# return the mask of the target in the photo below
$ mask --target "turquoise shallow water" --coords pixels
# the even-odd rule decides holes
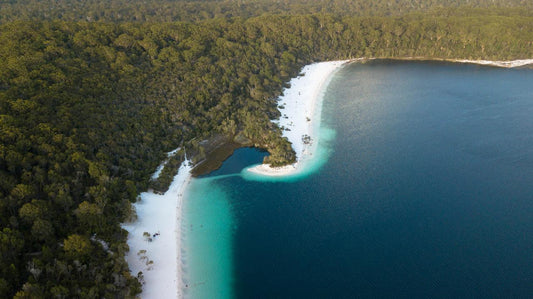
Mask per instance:
[[[527,298],[533,291],[533,199],[533,87],[533,71],[525,69],[510,70],[459,64],[380,61],[362,65],[351,65],[338,72],[329,85],[323,111],[324,140],[318,165],[296,179],[278,181],[247,179],[240,174],[243,168],[261,161],[265,153],[252,149],[240,149],[216,172],[207,177],[192,181],[184,211],[184,245],[186,249],[188,293],[190,298],[384,298],[476,298],[499,297]]]
[[[301,180],[318,171],[326,164],[332,152],[332,144],[335,139],[336,131],[322,122],[317,130],[319,137],[317,139],[318,145],[311,158],[298,167],[302,170],[285,176],[267,176],[249,171],[247,170],[260,164],[255,161],[250,161],[251,163],[256,162],[250,166],[243,169],[240,174],[243,179],[251,181],[268,182],[295,182]]]
[[[226,191],[210,179],[192,180],[188,190],[187,200],[183,212],[184,217],[182,230],[183,246],[183,273],[185,280],[185,288],[183,292],[186,297],[193,298],[233,298],[232,286],[233,280],[233,242],[232,237],[234,229],[234,223],[232,209]]]

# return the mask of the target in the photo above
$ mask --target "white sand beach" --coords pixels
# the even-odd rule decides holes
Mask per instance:
[[[134,205],[138,219],[132,223],[123,224],[123,228],[129,232],[128,243],[130,250],[126,257],[132,274],[136,277],[139,272],[143,272],[143,292],[139,295],[143,298],[181,298],[180,294],[182,282],[181,275],[181,260],[178,255],[180,251],[182,209],[185,189],[191,178],[190,172],[191,168],[189,161],[183,162],[166,193],[161,195],[150,192],[141,193],[141,200]]]
[[[449,60],[453,62],[464,63],[475,64],[493,66],[499,67],[510,68],[519,67],[533,64],[533,59],[511,60],[513,61],[501,61],[479,60],[469,60],[459,59],[455,59],[453,60]]]
[[[407,60],[422,61],[426,60],[431,61],[444,61],[458,63],[474,64],[490,66],[506,68],[512,68],[533,65],[533,59],[524,59],[504,61],[480,60],[459,59],[439,58],[415,57],[401,57],[399,58],[390,58],[397,60]],[[361,58],[351,61],[369,60],[373,60],[378,58]]]
[[[276,123],[283,129],[283,136],[288,138],[292,145],[296,153],[297,162],[291,165],[275,168],[265,164],[259,165],[246,170],[257,174],[269,176],[284,176],[297,173],[302,170],[306,162],[312,157],[317,145],[318,131],[320,124],[321,110],[323,97],[323,93],[333,74],[349,60],[344,61],[335,61],[316,63],[305,66],[301,71],[302,75],[292,79],[290,82],[290,87],[284,90],[283,95],[279,99],[279,103],[281,115],[280,119]],[[304,142],[304,136],[310,136],[309,142]]]
[[[246,170],[256,174],[268,176],[286,176],[300,172],[304,166],[305,162],[309,160],[316,149],[317,137],[317,132],[320,122],[320,112],[322,105],[322,93],[329,82],[334,72],[347,63],[360,62],[379,59],[363,57],[349,60],[315,63],[304,67],[301,72],[303,75],[291,80],[289,88],[284,90],[284,95],[279,99],[280,109],[282,116],[276,123],[283,129],[287,128],[291,131],[284,130],[282,135],[288,138],[296,152],[297,163],[281,167],[272,167],[267,164],[262,164]],[[524,66],[533,64],[533,59],[526,59],[507,61],[452,59],[427,58],[422,57],[407,57],[403,58],[394,58],[400,60],[431,60],[484,65],[511,68]],[[303,141],[303,136],[309,136],[311,141],[308,145]]]

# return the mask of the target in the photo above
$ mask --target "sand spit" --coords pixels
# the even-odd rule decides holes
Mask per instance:
[[[284,90],[284,94],[279,99],[279,108],[282,116],[276,122],[283,131],[283,136],[288,138],[292,145],[296,153],[297,162],[291,165],[280,167],[270,167],[270,165],[260,165],[247,169],[247,170],[256,174],[268,176],[283,176],[295,174],[301,171],[312,157],[317,145],[318,131],[320,124],[321,111],[324,91],[334,73],[349,61],[336,61],[316,63],[305,66],[301,71],[301,75],[295,78],[290,81],[290,88]]]

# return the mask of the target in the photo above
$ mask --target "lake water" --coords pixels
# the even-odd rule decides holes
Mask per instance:
[[[322,117],[323,130],[330,136],[320,145],[328,154],[320,156],[328,161],[294,182],[249,180],[241,174],[243,168],[261,161],[265,153],[252,149],[240,149],[217,171],[206,177],[193,180],[187,195],[183,223],[185,293],[190,298],[443,298],[530,297],[533,292],[533,69],[505,69],[448,63],[375,61],[370,63],[348,65],[335,75],[326,91]]]

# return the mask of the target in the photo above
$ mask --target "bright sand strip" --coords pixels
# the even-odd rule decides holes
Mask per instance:
[[[137,272],[142,272],[144,277],[143,290],[141,294],[141,298],[180,298],[182,282],[180,257],[178,255],[181,237],[181,221],[184,192],[191,178],[189,161],[183,162],[166,193],[161,195],[150,192],[141,193],[141,200],[134,204],[138,219],[133,223],[123,224],[123,228],[129,232],[128,243],[130,250],[126,257],[132,276],[137,276]],[[149,236],[143,236],[144,232],[148,232]]]
[[[247,169],[249,171],[257,174],[269,176],[285,176],[294,174],[301,172],[316,150],[318,142],[318,130],[320,129],[321,111],[323,99],[323,94],[333,74],[349,60],[343,61],[334,61],[317,63],[305,66],[301,71],[303,75],[292,79],[290,82],[290,88],[284,90],[283,95],[279,98],[279,102],[281,115],[280,120],[275,122],[283,129],[283,136],[287,137],[296,153],[296,158],[297,162],[295,164],[274,168],[267,164],[263,164]],[[311,138],[311,142],[306,144],[302,138],[307,135]],[[286,128],[290,129],[290,131],[284,130]]]
[[[502,67],[507,68],[511,68],[524,66],[533,64],[533,59],[511,60],[513,61],[501,61],[479,60],[472,60],[456,59],[454,60],[449,60],[453,62],[464,63],[466,63],[484,65]]]
[[[525,59],[505,61],[480,60],[458,59],[438,58],[416,57],[401,57],[397,58],[389,58],[395,60],[403,60],[426,61],[424,60],[431,61],[444,61],[458,63],[474,64],[507,68],[512,68],[533,65],[533,59]],[[354,60],[361,61],[378,59],[376,58],[360,58]]]

